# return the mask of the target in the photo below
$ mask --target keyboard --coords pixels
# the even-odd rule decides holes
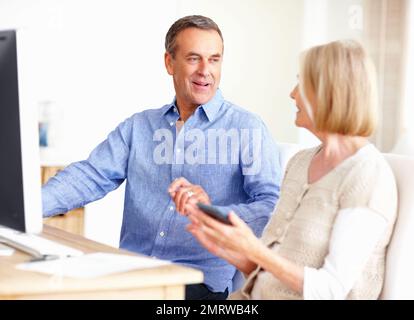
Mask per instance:
[[[61,244],[41,237],[36,235],[19,232],[11,229],[4,228],[0,228],[0,241],[6,244],[28,253],[36,257],[55,257],[59,258],[68,257],[75,257],[83,255],[82,251]]]

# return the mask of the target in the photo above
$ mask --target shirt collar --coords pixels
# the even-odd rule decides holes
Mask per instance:
[[[212,99],[205,104],[204,105],[200,105],[197,109],[202,109],[204,112],[208,120],[211,122],[214,120],[224,101],[224,98],[220,89],[219,88],[216,92],[216,93]],[[165,110],[163,111],[163,115],[166,116],[170,117],[175,114],[176,114],[178,118],[178,113],[176,105],[176,98],[174,98],[173,102],[165,107]]]
[[[215,96],[208,102],[205,104],[200,106],[200,107],[204,112],[210,122],[212,122],[215,118],[222,105],[224,101],[224,99],[220,89],[217,89]]]

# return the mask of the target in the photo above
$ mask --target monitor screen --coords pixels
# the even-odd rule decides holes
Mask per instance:
[[[15,30],[0,31],[0,173],[0,225],[25,232],[36,233],[42,231],[42,222],[40,184],[40,165],[37,139],[38,135],[36,126],[37,120],[35,106],[22,103],[19,90],[24,90],[20,82],[18,50],[17,39],[19,35]]]

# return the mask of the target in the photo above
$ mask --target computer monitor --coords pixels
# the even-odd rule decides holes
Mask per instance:
[[[19,31],[13,30],[0,31],[0,228],[5,227],[28,233],[41,233],[43,224],[42,217],[40,167],[38,138],[37,107],[30,100],[26,99],[25,91],[29,89],[22,81],[20,68],[23,62],[19,53]]]

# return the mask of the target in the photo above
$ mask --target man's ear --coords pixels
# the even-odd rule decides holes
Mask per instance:
[[[173,58],[170,53],[166,52],[164,56],[165,66],[167,71],[169,75],[173,75],[174,74],[173,69],[174,71],[173,62]]]

